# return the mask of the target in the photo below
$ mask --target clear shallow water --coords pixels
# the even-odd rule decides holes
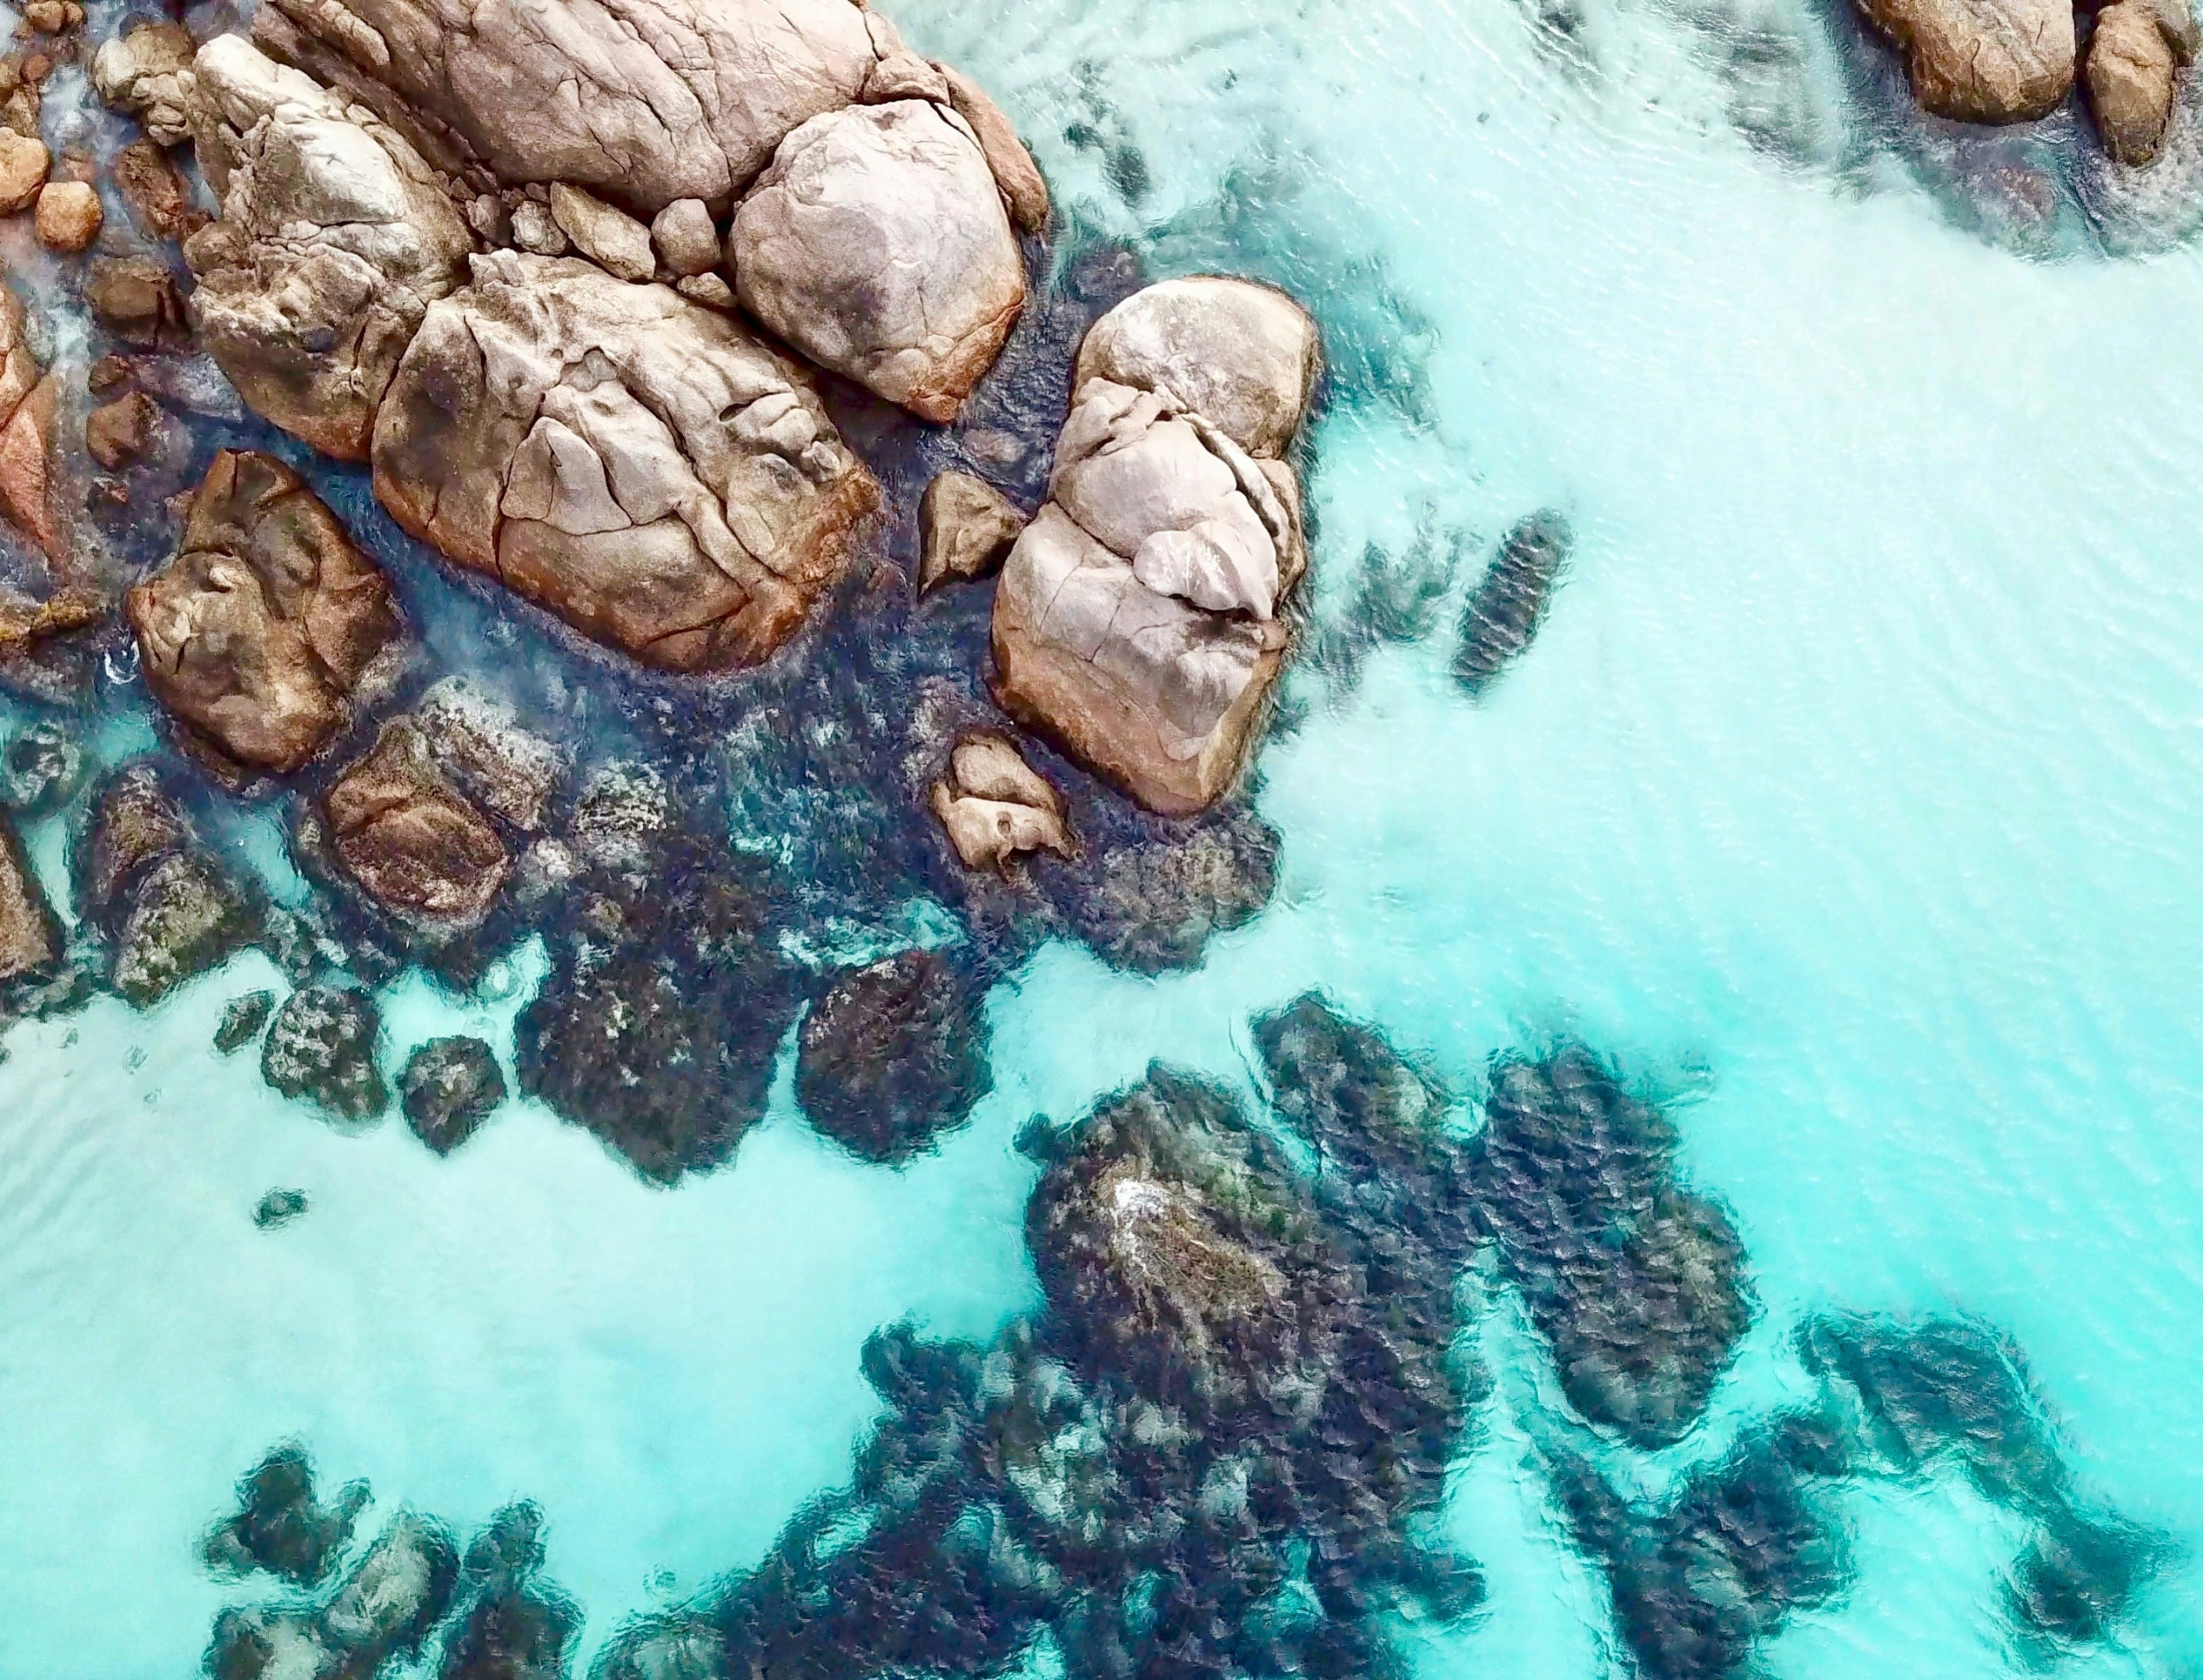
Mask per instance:
[[[1777,161],[1742,134],[1702,14],[1588,6],[1569,48],[1512,7],[1200,6],[902,5],[906,31],[988,81],[1018,115],[1076,218],[1178,266],[1246,265],[1288,281],[1324,315],[1339,370],[1314,453],[1319,618],[1346,613],[1366,549],[1463,533],[1471,569],[1522,514],[1559,506],[1579,533],[1571,576],[1532,652],[1473,706],[1446,676],[1449,633],[1372,655],[1349,693],[1311,662],[1290,680],[1303,722],[1267,748],[1260,807],[1287,838],[1278,901],[1188,974],[1146,981],[1052,945],[990,999],[997,1092],[937,1156],[899,1173],[847,1162],[805,1128],[786,1092],[731,1166],[670,1193],[644,1188],[589,1136],[521,1102],[447,1162],[396,1125],[340,1136],[207,1047],[223,1000],[266,979],[252,958],[140,1018],[115,1003],[11,1033],[0,1070],[0,1673],[137,1676],[189,1669],[227,1592],[197,1570],[193,1545],[238,1473],[276,1438],[306,1440],[326,1472],[470,1525],[516,1494],[545,1506],[553,1573],[588,1611],[584,1642],[757,1555],[805,1497],[837,1481],[874,1406],[856,1365],[866,1333],[909,1312],[938,1333],[983,1336],[1033,1298],[1020,1222],[1033,1173],[1010,1137],[1035,1108],[1067,1118],[1159,1057],[1247,1078],[1250,1015],[1320,984],[1471,1094],[1492,1052],[1568,1026],[1674,1096],[1690,1172],[1734,1210],[1763,1308],[1702,1431],[1662,1455],[1613,1454],[1607,1468],[1645,1491],[1722,1450],[1739,1422],[1804,1389],[1789,1334],[1815,1308],[1978,1313],[2022,1343],[2088,1490],[2181,1546],[2115,1647],[2070,1661],[2073,1672],[2184,1676],[2203,1668],[2203,1156],[2195,838],[2203,812],[2203,583],[2196,575],[2203,258],[2025,260],[1965,232],[1893,158],[1829,167]],[[1562,1537],[1534,1453],[1551,1369],[1503,1297],[1478,1332],[1496,1380],[1446,1516],[1491,1587],[1479,1619],[1407,1640],[1428,1675],[1592,1676],[1621,1660],[1603,1587]],[[1771,1674],[1992,1676],[2023,1668],[1997,1610],[2017,1529],[1957,1482],[1846,1494],[1857,1582],[1761,1648]],[[1846,91],[1836,24],[1773,10],[1759,18],[1804,43],[1792,89],[1829,139],[1880,119]],[[388,998],[392,1057],[434,1032],[486,1029],[502,1052],[531,967],[504,1003],[457,1005],[409,981]],[[308,1189],[308,1217],[263,1233],[249,1211],[271,1184]],[[60,887],[58,824],[32,843]]]

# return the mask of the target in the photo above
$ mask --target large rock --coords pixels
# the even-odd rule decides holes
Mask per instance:
[[[2192,26],[2183,0],[2121,0],[2098,12],[2088,48],[2085,71],[2090,105],[2107,151],[2122,164],[2146,165],[2155,158],[2171,110],[2179,67],[2193,58]]]
[[[1210,805],[1235,779],[1287,642],[1277,610],[1305,566],[1297,481],[1283,458],[1314,381],[1315,329],[1288,299],[1248,282],[1174,282],[1134,295],[1096,323],[1081,354],[1082,379],[1060,440],[1048,502],[1014,546],[997,593],[992,630],[998,695],[1005,707],[1156,811],[1184,816]],[[1191,403],[1183,392],[1198,389],[1223,412],[1221,419]]]
[[[962,1123],[991,1085],[983,1004],[967,977],[950,958],[933,951],[915,949],[845,974],[812,1009],[803,1027],[795,1078],[797,1098],[812,1123],[862,1159],[899,1164],[926,1150],[941,1133]]]
[[[126,603],[150,687],[172,714],[237,763],[284,774],[303,766],[344,722],[349,698],[375,660],[403,633],[387,579],[352,544],[332,513],[286,463],[265,453],[220,451],[193,500],[179,555],[164,570],[130,590]]]
[[[53,558],[63,556],[66,532],[56,505],[57,466],[56,449],[60,388],[54,378],[45,374],[30,349],[27,316],[20,300],[10,288],[0,285],[0,513]]]
[[[1935,115],[1969,122],[2006,123],[2041,119],[2060,104],[2073,84],[2076,48],[2073,11],[2066,0],[1859,0],[1868,19],[1890,37],[1903,56],[1914,95],[1922,107]]]
[[[9,821],[0,816],[0,981],[13,980],[49,965],[57,954],[56,927],[50,910]]]
[[[349,105],[296,70],[270,61],[240,36],[221,36],[201,49],[192,71],[191,115],[200,167],[222,207],[221,218],[191,235],[184,253],[199,282],[192,300],[204,345],[255,411],[323,452],[348,461],[366,458],[378,403],[427,307],[464,279],[463,260],[474,242],[433,171],[404,138],[362,107]]]
[[[467,154],[506,183],[569,181],[621,203],[647,218],[675,199],[696,198],[723,207],[763,168],[783,137],[805,121],[858,100],[879,59],[901,45],[886,19],[842,0],[616,0],[546,11],[521,0],[485,0],[460,8],[413,0],[275,0],[290,24],[332,48],[351,72],[384,84],[450,135]]]
[[[389,1094],[375,1061],[382,1025],[373,997],[354,988],[315,985],[295,990],[278,1009],[263,1047],[262,1069],[264,1082],[286,1097],[316,1105],[330,1117],[342,1121],[366,1122],[379,1117],[389,1106]]]
[[[480,924],[511,870],[510,858],[497,830],[440,773],[420,729],[403,718],[384,727],[372,751],[332,785],[324,801],[333,850],[344,868],[369,896],[400,920],[440,930],[463,929]]]
[[[816,116],[788,137],[736,213],[727,248],[739,299],[762,322],[812,359],[931,421],[949,421],[996,357],[1023,306],[1026,288],[1020,254],[980,144],[967,123],[952,110],[923,100],[904,100]]]
[[[660,286],[625,284],[582,262],[500,252],[475,259],[472,285],[431,307],[391,385],[373,442],[376,493],[402,525],[457,562],[495,576],[586,633],[653,665],[682,670],[752,664],[768,656],[802,625],[813,597],[838,575],[849,529],[877,504],[878,486],[837,436],[805,373],[740,326]]]

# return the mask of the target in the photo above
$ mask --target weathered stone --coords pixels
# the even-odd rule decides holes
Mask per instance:
[[[150,686],[170,713],[240,764],[287,774],[310,760],[344,721],[346,701],[373,663],[403,633],[386,578],[351,542],[333,514],[285,463],[258,452],[221,451],[196,494],[178,557],[167,569],[131,590],[126,602]]]
[[[623,284],[585,263],[500,252],[475,259],[473,284],[431,307],[394,381],[374,438],[375,489],[401,525],[460,564],[491,574],[590,636],[654,665],[684,670],[753,664],[769,655],[802,625],[813,598],[840,574],[849,529],[877,504],[878,486],[835,434],[807,374],[745,329],[661,286]]]
[[[191,69],[197,46],[180,24],[139,24],[101,46],[93,59],[90,76],[103,101],[137,117],[154,143],[164,146],[179,145],[191,137],[184,81]]]
[[[790,135],[736,212],[727,253],[740,300],[769,329],[817,362],[936,423],[950,420],[1000,351],[1025,302],[1025,278],[1017,244],[979,144],[953,112],[923,100],[904,100],[887,105],[857,107],[813,118]]]
[[[965,1121],[975,1102],[991,1088],[982,1000],[953,963],[937,951],[909,951],[843,975],[812,1008],[802,1028],[795,1079],[797,1099],[813,1125],[863,1159],[899,1164],[928,1149],[941,1133]]]
[[[377,902],[401,919],[441,929],[478,925],[501,891],[510,869],[510,859],[494,827],[439,773],[420,730],[406,719],[386,725],[370,753],[334,783],[324,802],[337,856],[353,879]]]
[[[1027,522],[1023,514],[993,487],[970,474],[950,470],[937,476],[928,485],[920,505],[921,555],[920,589],[924,594],[952,578],[967,580],[983,576],[997,569]]]
[[[189,189],[166,152],[152,141],[141,139],[122,146],[115,158],[111,171],[116,186],[141,226],[152,238],[179,241],[204,219],[191,201]]]
[[[49,181],[39,191],[34,216],[34,229],[39,241],[49,249],[63,254],[76,254],[87,248],[98,236],[103,224],[104,212],[95,187],[79,181]]]
[[[2119,162],[2134,167],[2154,160],[2171,112],[2179,64],[2189,56],[2183,0],[2164,0],[2181,10],[2181,17],[2169,26],[2157,0],[2120,0],[2098,12],[2086,53],[2085,74],[2090,106],[2107,151]]]
[[[167,265],[147,256],[95,259],[85,289],[86,300],[100,324],[126,342],[143,349],[170,349],[189,340],[189,329],[184,307]]]
[[[287,1444],[275,1449],[238,1484],[239,1510],[210,1535],[203,1552],[208,1567],[219,1573],[242,1575],[263,1570],[298,1587],[309,1587],[322,1579],[337,1559],[370,1493],[365,1482],[349,1484],[327,1505],[316,1497],[312,1463],[301,1448]]]
[[[258,990],[238,996],[226,1004],[212,1040],[219,1054],[229,1056],[256,1040],[274,1010],[277,1000],[272,991]]]
[[[0,513],[36,542],[49,558],[61,558],[66,532],[55,503],[57,463],[55,458],[59,399],[58,384],[42,373],[28,345],[28,322],[21,302],[11,289],[0,285]]]
[[[2003,124],[2045,117],[2065,99],[2073,82],[2076,43],[2072,8],[2062,0],[1859,0],[1867,18],[1892,40],[1904,57],[1914,96],[1924,109],[1936,115],[1967,122]]]
[[[634,218],[587,192],[558,181],[549,188],[549,207],[552,216],[582,255],[596,263],[617,278],[630,281],[649,281],[655,271],[650,231]]]
[[[323,986],[305,986],[293,992],[278,1010],[263,1046],[262,1071],[266,1083],[286,1097],[316,1104],[335,1120],[366,1122],[384,1113],[389,1094],[375,1061],[381,1023],[374,1000],[362,991]]]
[[[511,213],[514,240],[522,250],[546,256],[564,255],[572,249],[571,242],[553,218],[547,204],[524,198]]]
[[[41,720],[24,724],[9,740],[4,754],[0,752],[0,802],[23,815],[40,815],[56,810],[72,797],[81,784],[86,760],[72,730],[58,722]]]
[[[401,136],[293,70],[273,63],[238,36],[211,41],[195,63],[192,114],[200,166],[222,207],[221,218],[191,235],[184,253],[199,282],[192,301],[204,345],[256,411],[323,452],[345,460],[365,459],[378,404],[428,305],[458,284],[472,238],[429,167]]]
[[[1023,233],[1036,234],[1045,230],[1050,213],[1050,194],[1044,180],[1006,115],[975,80],[951,66],[938,64],[953,107],[969,127],[977,141],[1014,225]]]
[[[1077,850],[1065,822],[1062,796],[1042,777],[1030,768],[1008,738],[987,731],[963,736],[953,753],[949,774],[933,785],[928,800],[965,867],[1004,869],[1021,854],[1045,849],[1068,858]]]
[[[447,1155],[470,1137],[506,1098],[506,1082],[490,1046],[473,1037],[451,1037],[433,1040],[418,1047],[410,1057],[400,1080],[402,1106],[412,1130],[438,1155]]]
[[[48,149],[40,139],[0,128],[0,216],[13,216],[30,207],[46,182],[52,161]]]
[[[130,391],[119,399],[94,409],[86,418],[85,437],[88,452],[105,469],[116,471],[135,463],[145,454],[157,436],[161,415],[157,406],[141,392]]]
[[[565,756],[549,743],[522,728],[510,707],[464,677],[453,677],[432,686],[415,710],[412,720],[427,743],[438,769],[469,799],[510,826],[532,833],[544,826],[546,807],[565,770]]]
[[[682,277],[675,285],[680,295],[700,305],[725,313],[732,313],[738,307],[738,300],[732,289],[723,277],[715,272]]]
[[[1154,811],[1185,816],[1211,804],[1236,778],[1287,641],[1276,611],[1305,566],[1296,478],[1277,453],[1290,443],[1317,368],[1314,327],[1289,299],[1249,282],[1173,282],[1132,296],[1094,323],[1079,359],[1086,371],[1058,445],[1049,501],[1017,541],[996,595],[992,634],[998,697],[1014,717],[1045,732]],[[1223,420],[1186,404],[1181,384],[1220,405]],[[1242,359],[1232,368],[1209,366],[1209,355]]]
[[[650,240],[665,268],[678,278],[701,275],[716,267],[722,250],[720,236],[708,206],[700,198],[678,199],[659,211],[649,226]]]
[[[53,915],[8,818],[0,815],[0,981],[12,981],[48,966],[58,954],[57,933]]]

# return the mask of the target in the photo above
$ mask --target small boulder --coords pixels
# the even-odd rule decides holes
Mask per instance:
[[[2086,53],[2085,74],[2090,107],[2107,151],[2121,164],[2137,167],[2155,159],[2171,112],[2179,66],[2192,56],[2181,0],[2162,0],[2162,4],[2181,7],[2181,17],[2169,23],[2158,0],[2120,0],[2098,12]]]
[[[685,198],[670,203],[654,217],[649,228],[650,240],[665,268],[677,277],[693,277],[708,272],[718,264],[722,248],[721,237],[708,206],[701,199]]]
[[[158,440],[161,411],[142,392],[132,390],[119,398],[93,410],[85,419],[85,440],[88,452],[100,465],[109,471],[121,470],[140,460]]]
[[[79,181],[52,181],[42,187],[37,196],[33,227],[41,243],[56,253],[73,254],[85,250],[99,235],[105,216],[96,188]]]
[[[288,774],[308,761],[344,722],[349,697],[403,631],[386,578],[350,540],[334,515],[284,462],[263,453],[219,451],[193,500],[177,559],[130,592],[126,603],[149,685],[169,713],[239,765]]]
[[[676,284],[676,288],[681,296],[701,306],[724,313],[732,313],[738,307],[738,300],[732,289],[723,277],[715,272],[683,277]]]
[[[225,1008],[213,1039],[214,1048],[222,1055],[230,1055],[256,1040],[274,1010],[276,1001],[273,992],[260,989],[232,999]]]
[[[631,217],[585,191],[556,181],[549,187],[549,208],[553,219],[580,253],[619,278],[636,282],[649,281],[656,271],[650,230]]]
[[[304,1191],[294,1188],[272,1188],[263,1195],[254,1210],[253,1219],[256,1227],[262,1230],[279,1229],[303,1216],[308,1208],[308,1198]]]
[[[1564,575],[1574,543],[1573,527],[1564,514],[1548,508],[1529,516],[1511,529],[1464,607],[1451,670],[1456,681],[1471,695],[1480,694],[1533,640]]]
[[[116,941],[111,978],[116,992],[138,1007],[149,1007],[182,982],[219,966],[256,936],[258,921],[236,885],[204,856],[181,852],[156,862],[137,885]]]
[[[953,419],[978,379],[991,366],[1024,305],[1026,288],[1022,258],[980,146],[961,117],[927,100],[905,100],[885,105],[856,106],[813,118],[788,137],[736,212],[727,250],[743,306],[774,332],[815,361],[938,424]]]
[[[42,720],[26,724],[10,738],[4,752],[0,752],[0,803],[26,816],[46,814],[66,803],[82,784],[85,759],[70,730],[60,723]]]
[[[1025,516],[991,485],[968,473],[949,470],[937,476],[928,485],[920,505],[921,554],[920,590],[923,595],[952,578],[969,581],[997,570],[1027,523]]]
[[[977,141],[1013,224],[1021,233],[1037,234],[1045,230],[1050,213],[1050,194],[1043,177],[1006,115],[975,80],[948,64],[937,64],[956,114],[963,119]]]
[[[272,1450],[238,1485],[240,1509],[214,1530],[203,1550],[207,1566],[219,1574],[243,1575],[263,1570],[297,1587],[309,1587],[321,1580],[337,1559],[370,1493],[366,1482],[352,1482],[326,1506],[316,1497],[311,1461],[302,1448],[289,1444]]]
[[[476,1038],[450,1036],[419,1046],[412,1055],[400,1078],[401,1105],[412,1131],[435,1153],[445,1156],[468,1140],[504,1099],[508,1087],[491,1047]]]
[[[138,118],[154,144],[163,146],[181,145],[191,137],[188,114],[186,82],[197,47],[181,24],[140,24],[101,45],[92,62],[91,79],[104,102]]]
[[[530,198],[523,200],[514,208],[511,219],[514,241],[521,250],[545,256],[567,255],[573,245],[545,204]]]
[[[181,240],[204,219],[191,201],[190,189],[166,152],[152,141],[141,139],[122,147],[112,164],[112,174],[118,189],[140,226],[152,238],[166,241]]]
[[[1042,848],[1069,858],[1077,849],[1065,822],[1064,802],[1057,789],[1027,764],[1011,740],[992,732],[975,732],[962,737],[953,752],[949,773],[931,788],[928,803],[966,868],[1006,870],[1013,858]]]
[[[48,966],[58,955],[57,932],[53,915],[10,822],[0,816],[0,981],[11,981]]]
[[[375,1062],[380,1029],[379,1011],[368,994],[352,988],[312,985],[295,990],[278,1010],[263,1047],[262,1069],[265,1083],[286,1097],[318,1105],[329,1117],[343,1121],[365,1122],[379,1117],[389,1106],[389,1093]]]
[[[38,197],[50,171],[51,159],[48,148],[40,139],[0,128],[0,216],[13,216],[29,208]]]
[[[345,772],[327,793],[324,804],[335,854],[354,881],[382,907],[405,921],[444,930],[478,926],[501,889],[510,869],[510,857],[494,826],[440,773],[419,728],[403,718],[384,727],[369,754]]]
[[[172,349],[188,343],[190,335],[188,317],[173,276],[165,263],[145,256],[95,260],[85,289],[85,300],[100,325],[127,343],[142,349]]]
[[[2072,8],[2063,0],[1859,0],[1868,19],[1890,38],[1903,56],[1915,99],[1929,114],[1962,122],[2005,124],[2044,117],[2064,100],[2074,79],[2076,37]]]
[[[862,1159],[881,1164],[901,1164],[929,1148],[941,1133],[962,1123],[992,1084],[982,1002],[957,966],[937,951],[913,950],[846,974],[813,1006],[803,1026],[795,1078],[797,1100],[814,1126]]]

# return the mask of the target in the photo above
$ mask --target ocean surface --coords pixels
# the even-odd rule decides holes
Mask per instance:
[[[324,1476],[471,1528],[515,1497],[542,1506],[551,1573],[584,1612],[576,1672],[620,1624],[754,1562],[805,1500],[841,1483],[879,1404],[857,1365],[864,1337],[897,1319],[981,1340],[1038,1299],[1021,1222],[1037,1167],[1012,1145],[1031,1114],[1072,1118],[1159,1057],[1251,1086],[1250,1016],[1319,986],[1473,1102],[1495,1053],[1566,1032],[1599,1046],[1675,1116],[1691,1181],[1732,1210],[1761,1309],[1702,1426],[1665,1452],[1602,1451],[1609,1476],[1651,1501],[1809,1384],[1793,1336],[1810,1314],[1960,1314],[1997,1327],[2023,1355],[2088,1499],[2160,1536],[2160,1561],[2114,1636],[2046,1656],[2014,1637],[2004,1595],[2020,1528],[1954,1473],[1856,1484],[1838,1498],[1853,1579],[1759,1643],[1757,1668],[1787,1680],[2203,1675],[2203,330],[2192,112],[2152,183],[2111,181],[2058,125],[1979,156],[1907,115],[1873,48],[1833,0],[895,0],[905,33],[990,85],[1035,144],[1068,226],[1139,248],[1155,274],[1222,268],[1287,285],[1323,321],[1333,365],[1310,450],[1314,609],[1255,799],[1284,842],[1275,899],[1189,972],[1146,978],[1050,943],[988,997],[995,1090],[939,1150],[900,1170],[848,1158],[803,1122],[785,1055],[770,1114],[726,1166],[668,1190],[645,1184],[590,1135],[520,1098],[448,1160],[422,1150],[396,1116],[357,1136],[328,1126],[210,1045],[225,1003],[278,978],[256,952],[140,1014],[115,999],[10,1030],[0,1064],[0,1680],[151,1680],[197,1671],[214,1614],[240,1597],[198,1555],[238,1476],[274,1441],[302,1442]],[[1494,1380],[1452,1476],[1444,1523],[1488,1588],[1473,1617],[1399,1633],[1417,1675],[1549,1680],[1629,1671],[1610,1596],[1555,1509],[1539,1446],[1555,1401],[1551,1361],[1502,1288],[1472,1332]],[[1532,646],[1474,699],[1449,673],[1461,599],[1509,527],[1549,507],[1575,530],[1569,571]],[[480,1032],[505,1055],[545,958],[525,940],[468,996],[410,974],[386,989],[387,1062],[441,1033]],[[1376,572],[1422,585],[1430,633],[1364,648],[1353,633]],[[95,746],[111,762],[154,743],[143,691],[120,685]],[[30,825],[28,847],[54,898],[66,903],[68,811]],[[286,892],[278,814],[241,811],[238,840]],[[251,1213],[271,1186],[307,1191],[308,1216],[264,1232]],[[2014,231],[2006,186],[2036,167],[2050,208]],[[433,568],[406,574],[416,624],[444,606]]]

